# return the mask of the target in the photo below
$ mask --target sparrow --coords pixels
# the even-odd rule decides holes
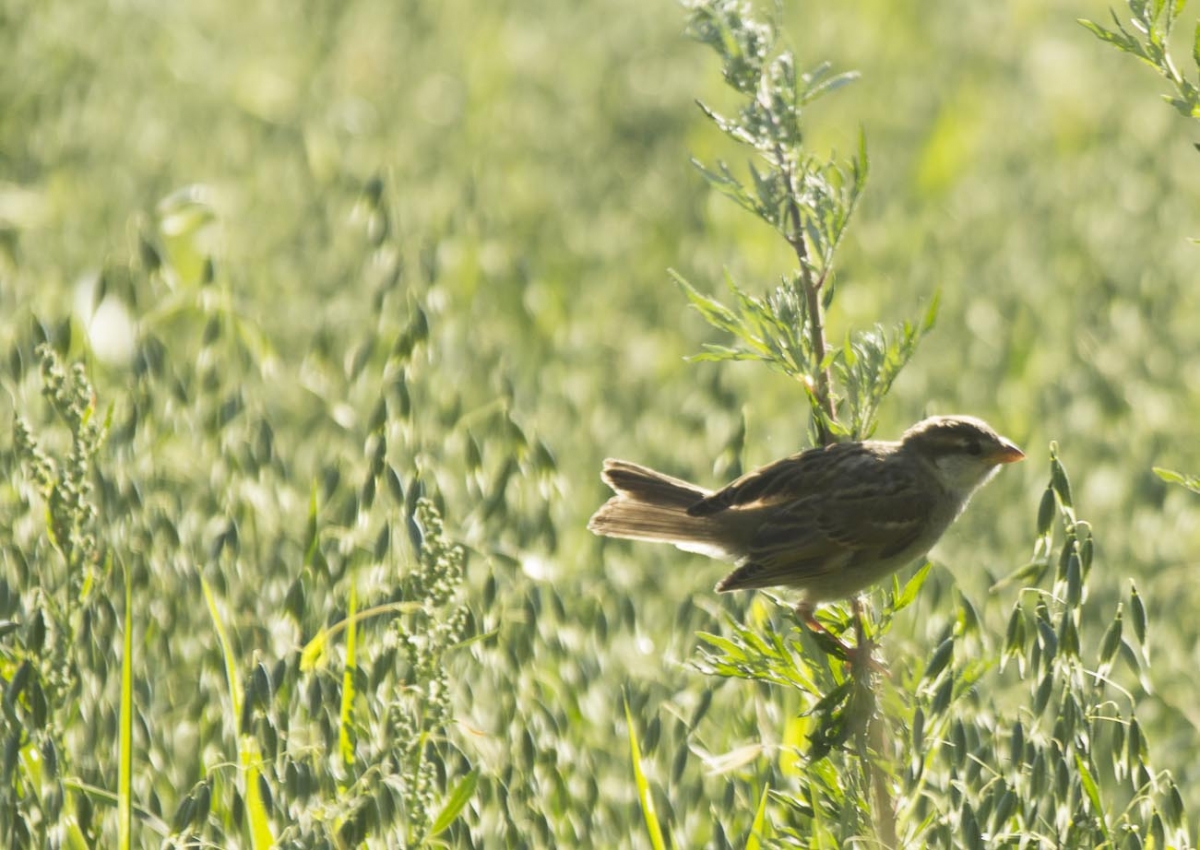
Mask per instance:
[[[597,535],[669,543],[681,549],[735,562],[735,569],[716,585],[716,592],[784,586],[802,592],[796,612],[809,627],[824,632],[812,613],[816,603],[852,597],[927,553],[966,506],[973,493],[995,475],[1001,465],[1021,460],[1025,453],[981,420],[970,416],[936,416],[914,424],[899,440],[846,442],[805,450],[752,471],[715,492],[625,460],[604,460],[601,478],[616,493],[591,518],[587,527]]]

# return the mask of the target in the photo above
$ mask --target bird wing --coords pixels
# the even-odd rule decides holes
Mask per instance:
[[[803,586],[817,577],[853,567],[861,563],[876,563],[901,555],[927,532],[935,504],[935,495],[903,466],[886,463],[887,455],[870,449],[864,452],[847,452],[815,477],[822,487],[810,480],[803,483],[799,468],[781,479],[791,481],[791,487],[758,485],[773,501],[759,500],[763,518],[750,542],[744,563],[721,583],[722,590],[780,585]],[[801,483],[815,484],[800,490]]]
[[[826,492],[854,466],[882,458],[879,449],[870,444],[848,443],[812,449],[781,459],[744,475],[720,490],[698,501],[687,510],[691,516],[710,516],[731,509],[749,510],[793,502],[811,495]]]

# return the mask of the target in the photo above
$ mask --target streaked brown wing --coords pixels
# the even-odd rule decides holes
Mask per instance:
[[[731,508],[751,509],[792,502],[810,495],[828,492],[849,469],[863,463],[874,464],[881,460],[881,451],[870,444],[846,443],[811,449],[782,459],[747,474],[690,507],[687,512],[693,516],[709,516]]]
[[[804,585],[806,579],[863,563],[885,561],[902,553],[919,540],[928,528],[934,506],[931,492],[890,464],[886,469],[873,467],[879,459],[861,457],[848,464],[847,476],[825,493],[810,495],[769,511],[750,544],[742,581],[738,586]]]

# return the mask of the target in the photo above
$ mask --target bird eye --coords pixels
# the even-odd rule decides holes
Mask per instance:
[[[965,449],[967,453],[973,456],[979,456],[982,452],[982,446],[978,440],[973,438],[966,441]]]

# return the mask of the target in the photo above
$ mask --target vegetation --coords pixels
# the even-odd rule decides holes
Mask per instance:
[[[1104,5],[955,4],[789,7],[773,21],[721,0],[688,6],[690,33],[720,58],[680,37],[680,10],[670,4],[349,3],[296,10],[269,3],[165,9],[19,0],[0,11],[0,419],[13,425],[0,450],[0,842],[7,846],[348,847],[483,846],[1191,846],[1199,807],[1192,567],[1200,536],[1193,476],[1153,468],[1198,469],[1197,412],[1195,125],[1154,103],[1154,88],[1074,22],[1101,17]],[[927,412],[980,414],[1020,442],[1031,457],[983,491],[933,555],[876,592],[857,638],[877,640],[888,674],[857,668],[795,626],[786,596],[711,593],[723,567],[670,549],[595,539],[584,524],[605,493],[597,475],[602,456],[625,456],[713,484],[814,441],[898,432]],[[1091,30],[1161,71],[1179,112],[1195,102],[1182,4],[1131,3],[1129,16]],[[835,605],[821,613],[832,629],[854,633],[850,613]]]

